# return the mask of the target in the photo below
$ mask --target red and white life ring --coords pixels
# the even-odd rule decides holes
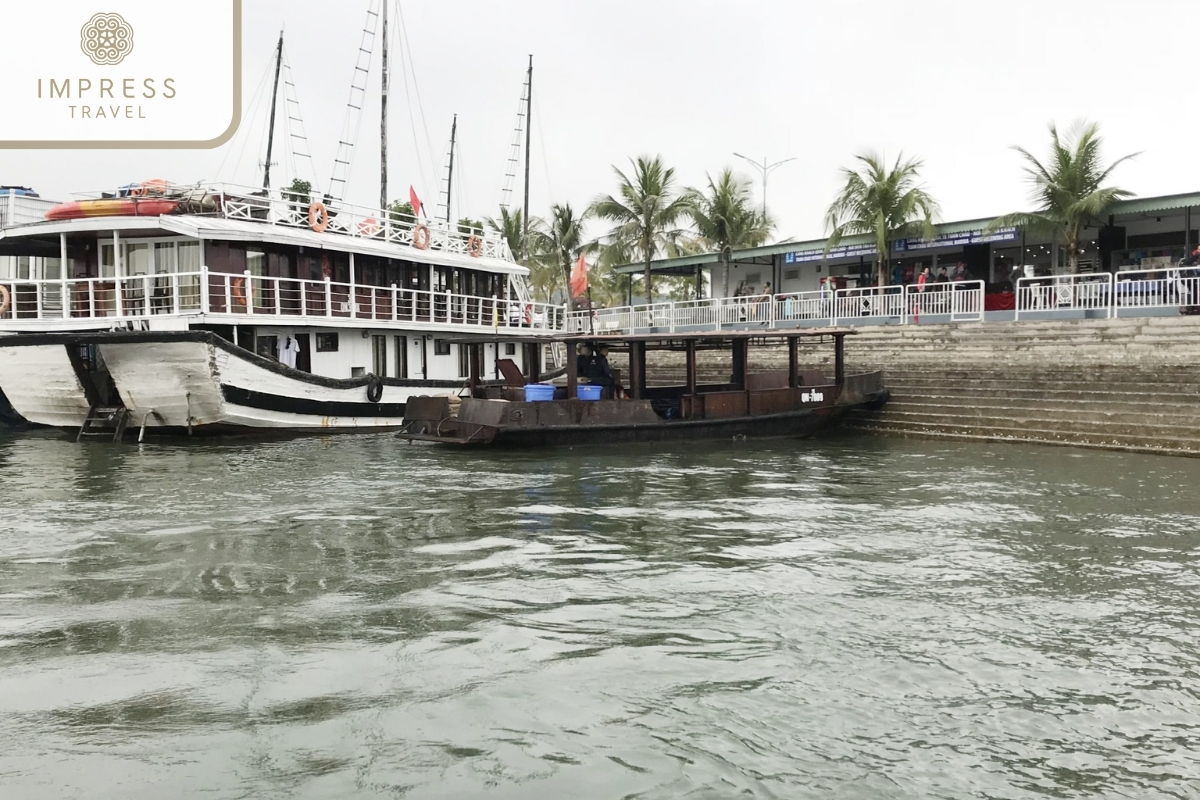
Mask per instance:
[[[481,256],[483,252],[483,243],[481,238],[477,235],[472,234],[469,238],[467,244],[467,251],[469,256],[477,258]]]
[[[525,304],[523,313],[525,325],[531,325],[533,318],[533,308],[532,304]]]
[[[315,201],[309,205],[308,214],[308,221],[311,229],[316,232],[321,233],[325,231],[328,227],[330,219],[329,211],[325,205],[319,202]]]
[[[11,305],[11,296],[7,287],[0,285],[0,316],[3,316],[9,309]]]
[[[419,224],[414,227],[412,236],[413,238],[413,246],[421,250],[429,249],[431,242],[431,234],[429,228],[423,224]]]
[[[231,291],[233,303],[245,307],[247,304],[247,298],[244,290],[245,286],[245,279],[242,277],[235,277],[231,284]]]

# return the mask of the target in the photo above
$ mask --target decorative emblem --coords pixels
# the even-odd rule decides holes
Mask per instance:
[[[118,65],[132,52],[134,44],[132,27],[117,13],[97,13],[81,28],[81,49],[96,65]]]

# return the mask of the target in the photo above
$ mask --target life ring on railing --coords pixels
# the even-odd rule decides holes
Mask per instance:
[[[9,310],[11,303],[11,296],[7,287],[0,285],[0,316],[4,315]]]
[[[527,325],[531,325],[533,320],[533,309],[532,304],[525,304],[523,312],[524,323]]]
[[[431,243],[431,234],[429,228],[423,224],[419,224],[414,227],[412,237],[412,242],[414,247],[421,250],[425,250],[429,248]]]
[[[245,307],[247,304],[247,298],[244,290],[245,286],[245,279],[242,277],[235,277],[231,283],[231,291],[233,303]]]
[[[325,231],[328,227],[330,219],[329,211],[325,205],[318,201],[313,201],[308,208],[308,221],[311,229],[316,232],[321,233]]]
[[[378,404],[382,398],[383,391],[384,387],[382,379],[373,374],[367,376],[368,380],[366,390],[366,396],[369,403]]]
[[[373,218],[368,217],[360,222],[358,226],[359,234],[365,237],[374,237],[380,231],[380,227],[377,221]]]
[[[480,257],[483,252],[483,243],[481,238],[477,235],[472,234],[469,238],[467,244],[467,253],[472,257]]]

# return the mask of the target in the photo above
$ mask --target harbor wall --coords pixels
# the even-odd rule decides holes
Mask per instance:
[[[848,426],[870,433],[979,441],[1015,441],[1200,456],[1200,316],[1103,319],[861,327],[845,341],[848,371],[884,370],[893,398],[883,410],[853,412]],[[787,369],[785,347],[753,348],[750,370]],[[728,378],[728,356],[703,351],[698,358],[702,381]],[[804,349],[802,365],[817,366],[832,374],[831,346]],[[683,378],[681,354],[651,354],[673,381]]]

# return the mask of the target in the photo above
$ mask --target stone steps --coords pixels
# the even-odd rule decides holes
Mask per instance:
[[[1196,415],[1176,410],[1162,412],[1162,406],[1153,406],[1154,410],[1133,407],[1114,409],[1102,406],[1082,405],[1046,408],[1031,405],[1011,407],[976,405],[959,401],[951,404],[933,402],[923,397],[912,401],[894,398],[883,412],[887,419],[912,419],[936,425],[943,424],[969,423],[982,426],[1001,425],[1016,422],[1023,424],[1054,421],[1066,430],[1087,431],[1089,425],[1115,431],[1123,429],[1140,431],[1144,428],[1154,428],[1153,433],[1190,435],[1191,427]]]
[[[1150,430],[1114,432],[1106,429],[1066,430],[1059,419],[1022,422],[1011,420],[992,420],[986,425],[959,421],[934,423],[929,419],[915,418],[889,412],[874,412],[856,411],[846,416],[846,426],[855,430],[912,436],[985,441],[1005,441],[1070,445],[1200,456],[1200,439],[1164,433],[1161,426],[1153,426]],[[1186,432],[1195,436],[1194,428]]]

